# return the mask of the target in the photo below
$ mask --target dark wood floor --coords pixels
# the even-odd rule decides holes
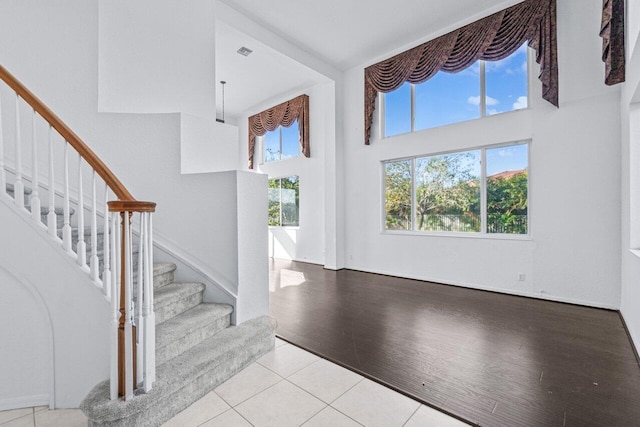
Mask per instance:
[[[377,380],[471,423],[486,426],[626,426],[640,426],[640,369],[618,313],[609,311],[346,270],[334,272],[312,264],[275,260],[271,262],[271,314],[277,321],[276,333],[284,339]]]

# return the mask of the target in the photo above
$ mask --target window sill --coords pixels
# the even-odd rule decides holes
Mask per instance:
[[[456,232],[427,232],[405,231],[384,230],[380,234],[384,235],[401,236],[413,236],[436,237],[454,238],[473,239],[501,240],[520,241],[533,241],[533,237],[530,235],[519,235],[497,234]],[[638,250],[638,255],[640,258],[640,250]]]
[[[300,226],[268,226],[269,229],[282,229],[299,230],[300,228]]]

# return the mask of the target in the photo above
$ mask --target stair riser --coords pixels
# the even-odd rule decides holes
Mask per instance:
[[[154,307],[156,318],[156,324],[160,324],[200,304],[203,300],[203,292],[199,292],[162,307]]]
[[[90,408],[93,400],[103,400],[109,405],[116,406],[108,401],[108,382],[100,383],[81,405],[82,409],[88,416],[88,427],[158,427],[243,369],[273,348],[274,344],[274,337],[271,329],[267,330],[261,328],[245,334],[231,345],[225,347],[224,351],[214,356],[206,364],[198,363],[198,369],[202,374],[192,380],[188,380],[184,386],[160,397],[154,396],[154,401],[144,404],[145,408],[123,405],[119,405],[120,414],[117,418],[107,411],[91,412]],[[158,381],[166,381],[162,375],[171,375],[158,366]],[[158,389],[151,391],[151,395],[158,393]],[[190,360],[185,359],[183,364],[188,365]],[[176,382],[181,382],[177,377]]]
[[[174,282],[175,281],[174,272],[175,271],[171,271],[158,275],[154,275],[153,282],[154,289],[157,289],[165,286]]]
[[[156,364],[160,365],[193,347],[206,339],[210,338],[220,331],[226,328],[230,325],[230,320],[231,316],[229,315],[209,323],[203,324],[202,327],[192,332],[162,348],[156,348]]]

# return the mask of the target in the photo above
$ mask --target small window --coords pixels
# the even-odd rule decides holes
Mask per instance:
[[[384,133],[385,137],[456,123],[505,112],[526,108],[528,104],[527,45],[523,44],[516,52],[499,61],[479,61],[466,69],[457,73],[438,72],[431,79],[419,84],[406,83],[395,91],[384,94]]]
[[[500,234],[528,234],[528,143],[521,143],[504,146],[489,147],[475,150],[442,154],[383,162],[385,178],[385,229],[426,232],[454,232]]]
[[[268,198],[269,202],[268,219],[269,226],[299,226],[299,176],[292,176],[290,177],[269,180]]]
[[[289,158],[298,157],[300,153],[300,142],[298,121],[297,120],[289,127],[279,127],[273,131],[267,132],[263,137],[263,162],[266,163],[277,161]]]

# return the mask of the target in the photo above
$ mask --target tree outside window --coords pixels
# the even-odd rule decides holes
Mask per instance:
[[[268,226],[299,226],[299,176],[285,177],[287,178],[269,179],[268,197],[269,199],[268,222]]]

